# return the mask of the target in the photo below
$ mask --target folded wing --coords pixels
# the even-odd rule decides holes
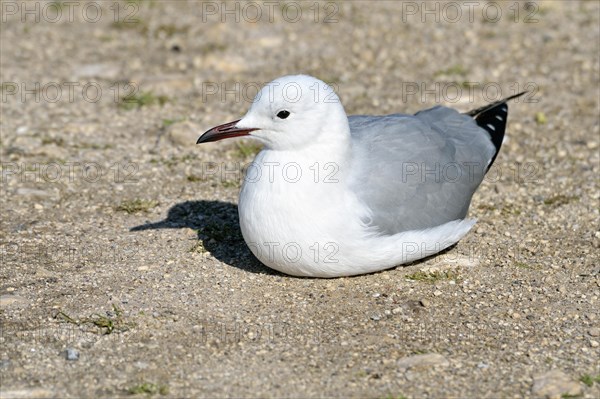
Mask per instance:
[[[354,164],[351,182],[354,190],[371,211],[371,218],[363,222],[375,228],[382,234],[395,234],[399,232],[434,227],[453,220],[465,218],[473,194],[481,182],[497,151],[489,133],[478,125],[472,117],[446,107],[439,106],[411,115],[398,114],[383,116],[350,116],[349,120],[353,143]]]

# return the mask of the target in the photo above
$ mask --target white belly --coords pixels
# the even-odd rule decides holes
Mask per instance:
[[[281,161],[279,172],[273,167],[274,173],[262,173],[260,178],[250,176],[245,179],[239,198],[240,227],[245,241],[255,256],[267,266],[287,274],[299,276],[328,277],[356,275],[381,270],[429,256],[455,243],[466,234],[474,222],[469,220],[455,221],[427,230],[402,232],[394,235],[381,236],[371,228],[366,227],[364,221],[368,219],[369,211],[345,185],[341,174],[338,182],[315,181],[310,169],[313,164],[297,162],[301,166],[302,177],[297,180],[281,173],[285,164]],[[255,160],[258,166],[266,162],[277,162],[271,157],[266,157],[262,151]]]
[[[276,170],[272,176],[264,175],[259,179],[246,179],[240,192],[239,209],[241,231],[247,244],[258,259],[267,266],[287,274],[309,276],[329,274],[340,266],[339,254],[352,233],[356,235],[360,234],[361,226],[357,216],[349,215],[347,207],[350,198],[342,198],[340,182],[316,182],[309,165],[302,165],[302,176],[299,180],[287,178]]]

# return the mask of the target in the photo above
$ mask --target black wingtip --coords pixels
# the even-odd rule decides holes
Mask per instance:
[[[487,131],[496,150],[488,166],[488,171],[494,162],[500,150],[504,138],[508,114],[508,106],[507,101],[521,96],[528,92],[522,92],[468,112],[466,114],[474,118],[478,126]]]
[[[485,105],[476,109],[467,112],[464,114],[471,116],[475,118],[478,115],[482,113],[497,107],[502,104],[504,104],[511,100],[519,97],[527,93],[527,91],[523,91],[523,92],[518,93],[500,100]]]

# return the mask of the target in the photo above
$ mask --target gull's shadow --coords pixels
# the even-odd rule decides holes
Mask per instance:
[[[176,204],[169,209],[166,219],[156,222],[151,222],[131,228],[130,231],[138,231],[162,229],[168,229],[189,228],[197,231],[197,236],[206,250],[217,259],[222,262],[249,272],[261,274],[278,275],[282,274],[263,265],[251,252],[244,241],[240,230],[237,206],[231,203],[219,201],[187,201]],[[403,265],[397,266],[398,269],[408,266],[413,266],[453,250],[457,244],[453,245],[438,253],[422,259]]]
[[[279,275],[279,273],[264,266],[252,253],[244,242],[240,229],[237,208],[235,204],[219,201],[187,201],[174,205],[169,209],[166,219],[158,222],[148,223],[131,228],[130,231],[138,231],[160,229],[190,228],[197,231],[198,238],[206,250],[217,259],[226,264],[254,273]]]

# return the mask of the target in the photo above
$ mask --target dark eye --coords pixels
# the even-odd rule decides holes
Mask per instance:
[[[277,117],[279,117],[281,119],[286,119],[290,114],[290,112],[286,110],[282,110],[277,113]]]

